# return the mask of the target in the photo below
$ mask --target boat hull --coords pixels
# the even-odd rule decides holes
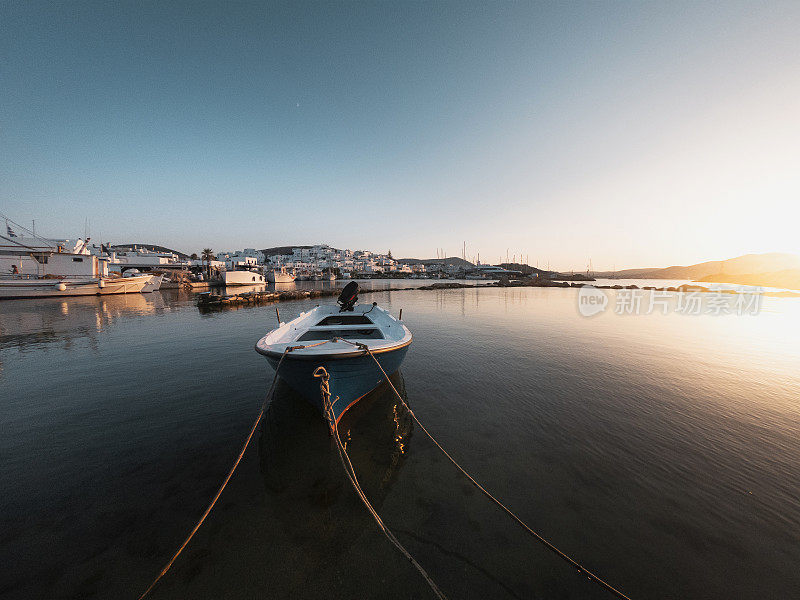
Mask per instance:
[[[226,271],[224,274],[224,286],[253,286],[265,283],[265,279],[261,274],[250,271]]]
[[[289,274],[283,273],[268,272],[266,277],[268,282],[273,283],[291,283],[295,281],[295,277]]]
[[[164,276],[162,275],[153,275],[147,283],[146,282],[141,291],[143,293],[148,293],[158,291],[161,287]]]
[[[324,411],[320,386],[320,379],[312,376],[318,366],[324,367],[330,376],[329,383],[334,414],[337,423],[343,414],[359,400],[377,387],[386,378],[371,356],[364,354],[353,356],[338,357],[334,355],[314,357],[292,357],[291,352],[285,358],[278,374],[285,382],[313,405],[324,415]],[[409,346],[405,346],[373,354],[387,375],[391,375],[397,371],[403,362]],[[273,368],[277,368],[281,356],[266,355]]]
[[[10,299],[99,295],[134,293],[140,293],[145,285],[149,281],[149,277],[133,277],[129,278],[103,279],[101,284],[101,280],[95,279],[84,280],[64,279],[15,280],[6,280],[0,281],[0,299]],[[64,289],[58,289],[62,284]]]

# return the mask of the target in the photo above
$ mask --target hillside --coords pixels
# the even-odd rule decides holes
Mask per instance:
[[[188,259],[190,255],[165,247],[151,244],[133,243],[128,244],[118,244],[112,245],[112,249],[118,252],[122,252],[132,250],[135,248],[148,250],[154,252],[167,252],[176,254],[183,260]]]
[[[450,257],[442,259],[425,259],[407,258],[395,259],[399,262],[411,265],[416,264],[440,264],[470,267],[475,265],[458,257]],[[307,249],[313,247],[309,245],[301,246],[286,246],[274,247],[260,250],[267,256],[291,254],[293,248],[298,248]]]
[[[776,272],[753,274],[738,274],[720,273],[697,279],[697,281],[717,283],[724,283],[788,289],[800,290],[800,269],[788,269]]]
[[[688,266],[674,266],[663,268],[652,268],[630,269],[615,272],[609,271],[593,273],[596,277],[637,278],[668,279],[681,279],[698,280],[712,275],[723,274],[727,276],[772,273],[800,268],[800,256],[786,253],[768,253],[764,254],[750,254],[722,261],[710,261]]]
[[[293,248],[308,249],[313,246],[305,245],[307,246],[289,246],[275,247],[259,250],[267,257],[277,255],[281,255],[292,254]]]

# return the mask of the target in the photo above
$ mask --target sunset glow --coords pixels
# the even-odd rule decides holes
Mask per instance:
[[[78,235],[88,219],[92,235],[120,243],[138,240],[177,245],[179,249],[258,247],[326,242],[338,247],[363,247],[411,257],[434,257],[438,248],[459,257],[466,241],[468,257],[492,262],[511,254],[564,270],[584,270],[590,258],[598,269],[688,264],[757,252],[800,252],[793,230],[800,193],[800,41],[798,3],[602,4],[567,6],[540,4],[408,4],[398,11],[382,4],[239,7],[223,10],[163,4],[141,11],[111,7],[52,7],[46,12],[25,4],[5,5],[8,47],[3,99],[0,182],[5,212],[53,235]],[[409,226],[402,240],[386,241],[380,226],[397,217]],[[311,211],[316,217],[301,228],[286,228]],[[153,213],[162,217],[158,234],[149,225]],[[357,209],[357,225],[340,208]]]

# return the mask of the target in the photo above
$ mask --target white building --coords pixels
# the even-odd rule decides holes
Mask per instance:
[[[228,270],[235,270],[238,268],[242,268],[246,269],[256,267],[258,266],[259,262],[256,256],[238,255],[238,254],[225,259],[225,268]]]

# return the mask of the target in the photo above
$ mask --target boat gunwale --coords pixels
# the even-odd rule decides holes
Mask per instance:
[[[291,351],[286,354],[286,358],[296,360],[338,360],[363,356],[367,353],[362,348],[354,347],[355,344],[364,344],[372,354],[383,354],[407,347],[414,340],[411,331],[401,322],[385,309],[374,304],[364,306],[364,312],[354,312],[359,315],[368,315],[375,307],[386,318],[400,327],[402,331],[402,336],[384,337],[380,340],[368,339],[361,341],[356,337],[351,339],[340,336],[342,343],[350,344],[350,347],[339,347],[328,352],[323,347],[324,343],[334,341],[329,339],[322,343],[307,343],[299,342],[296,336],[292,336],[291,341],[286,340],[265,344],[265,340],[285,327],[289,327],[294,323],[310,317],[316,312],[324,318],[334,315],[341,315],[342,311],[331,305],[322,306],[318,305],[307,312],[303,312],[295,318],[268,332],[256,342],[254,349],[260,354],[274,360],[279,360],[284,354],[286,348],[296,348],[298,352]],[[306,331],[318,328],[323,331],[329,327],[333,329],[356,329],[376,328],[385,336],[387,335],[387,325],[371,315],[367,319],[372,322],[369,327],[364,324],[346,326],[342,325],[320,326],[319,315],[306,326],[301,328],[294,327],[301,331],[300,335]],[[309,352],[300,352],[308,347]],[[373,344],[368,342],[378,342]]]
[[[357,348],[351,351],[347,350],[330,352],[332,353],[296,354],[291,351],[286,354],[286,359],[290,360],[325,361],[361,357],[367,354],[365,350]],[[393,346],[373,349],[368,350],[374,355],[395,351],[403,348],[411,344],[414,336],[409,333],[410,338]],[[285,351],[270,350],[259,347],[260,340],[255,345],[256,352],[268,358],[280,360]],[[285,347],[292,347],[292,344],[287,343]]]

